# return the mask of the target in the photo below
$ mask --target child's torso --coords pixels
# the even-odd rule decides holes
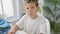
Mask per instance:
[[[36,31],[38,31],[40,20],[41,22],[39,15],[36,19],[32,19],[27,16],[26,15],[25,21],[23,22],[25,22],[24,26],[24,30],[30,34],[37,34],[38,32]]]

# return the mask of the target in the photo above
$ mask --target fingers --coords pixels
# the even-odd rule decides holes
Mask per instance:
[[[15,34],[15,32],[11,30],[7,33],[10,34]]]

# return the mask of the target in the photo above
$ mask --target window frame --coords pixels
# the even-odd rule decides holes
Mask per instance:
[[[2,8],[4,18],[9,21],[11,22],[19,20],[22,16],[22,12],[21,8],[23,8],[19,6],[22,6],[21,2],[23,1],[21,0],[12,0],[13,4],[13,8],[14,16],[8,17],[6,17],[6,15],[4,13],[3,7],[4,8],[2,3]],[[2,0],[0,1],[2,2]],[[20,4],[19,5],[19,3],[20,3]],[[17,13],[17,11],[18,11],[18,12]],[[21,14],[20,15],[20,13],[21,13]]]

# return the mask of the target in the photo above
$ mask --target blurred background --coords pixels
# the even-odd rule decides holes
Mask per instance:
[[[51,29],[51,34],[59,34],[60,32],[60,0],[39,0],[38,3],[39,1],[39,5],[40,9],[38,13],[39,14],[43,15],[49,20]],[[19,21],[21,17],[25,14],[25,11],[23,6],[24,2],[24,0],[0,0],[0,18],[2,18],[10,22],[12,22],[10,23],[14,25],[14,24],[18,22],[16,21]]]
[[[43,6],[44,4],[43,9],[43,15],[49,20],[51,29],[51,34],[60,34],[60,0],[44,0],[44,2]]]

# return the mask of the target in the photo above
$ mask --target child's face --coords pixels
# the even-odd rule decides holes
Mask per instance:
[[[35,3],[25,3],[25,7],[26,13],[30,16],[32,16],[37,15],[38,7],[38,5],[37,7]]]

